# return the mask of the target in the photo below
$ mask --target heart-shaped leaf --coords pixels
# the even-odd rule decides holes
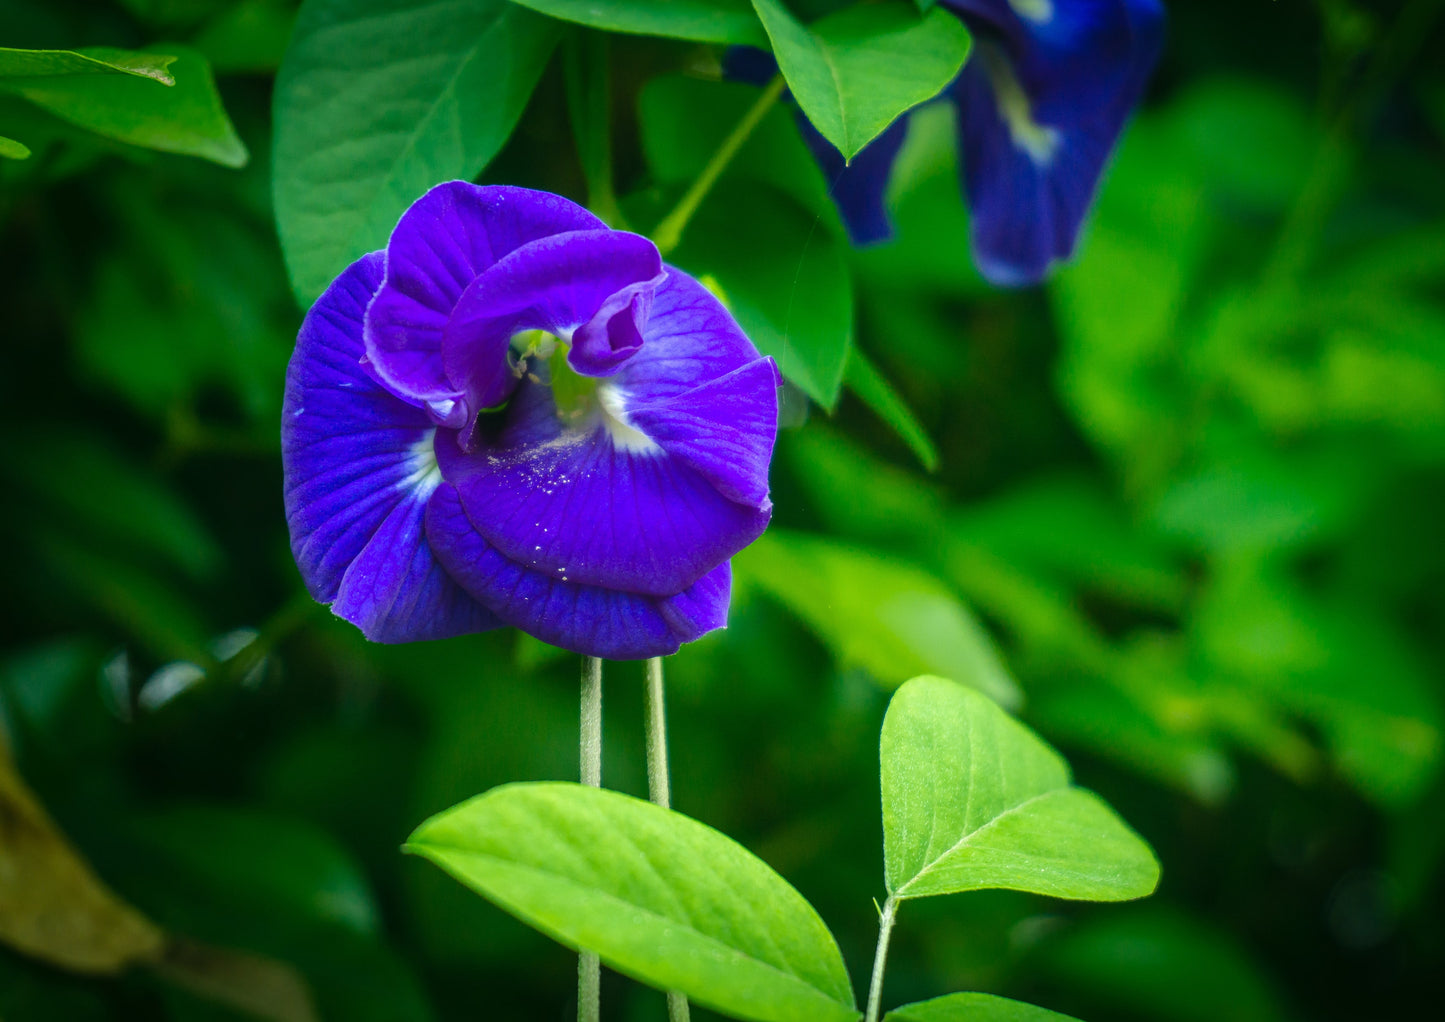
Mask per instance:
[[[752,0],[792,94],[813,125],[849,160],[906,110],[937,95],[956,76],[970,53],[971,37],[960,18],[944,9],[934,9],[921,16],[913,6],[901,0],[854,5],[804,27],[780,0]]]
[[[806,900],[763,862],[719,832],[682,815],[613,791],[560,782],[507,784],[435,816],[413,834],[406,849],[429,858],[500,907],[568,946],[597,953],[610,967],[661,989],[679,991],[698,1003],[739,1018],[767,1022],[854,1022],[858,1017],[845,967],[832,935]]]
[[[1042,740],[984,696],[951,681],[927,676],[910,680],[895,693],[884,722],[881,741],[881,766],[887,887],[894,898],[912,898],[986,888],[1007,888],[1078,900],[1115,901],[1146,896],[1156,887],[1160,868],[1149,847],[1097,795],[1071,785],[1067,763]]]

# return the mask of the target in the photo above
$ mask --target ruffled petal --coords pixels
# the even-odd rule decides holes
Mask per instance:
[[[527,189],[502,186],[478,186],[456,180],[432,188],[404,213],[387,244],[384,278],[366,314],[365,333],[366,354],[379,378],[397,394],[426,405],[433,421],[456,427],[466,420],[468,409],[461,406],[462,389],[447,378],[441,356],[444,331],[460,296],[475,278],[509,253],[526,244],[562,232],[604,229],[604,223],[581,207],[561,197]]]
[[[363,315],[382,276],[383,256],[376,252],[352,264],[314,305],[304,321],[288,371],[282,423],[282,449],[286,510],[295,558],[310,593],[378,642],[443,637],[495,627],[500,623],[444,574],[428,549],[420,525],[424,505],[439,481],[432,449],[433,428],[424,411],[386,392],[361,365]]]
[[[642,349],[629,359],[614,379],[618,386],[642,402],[652,402],[680,394],[710,380],[720,378],[758,359],[758,352],[717,297],[689,275],[671,266],[666,266],[666,279],[654,294]]]
[[[749,506],[728,499],[704,475],[627,424],[625,411],[608,400],[618,392],[599,388],[602,403],[613,411],[578,427],[558,423],[548,387],[524,381],[509,406],[502,431],[472,454],[464,454],[457,443],[439,440],[438,451],[444,478],[455,486],[474,528],[500,553],[520,565],[558,579],[657,596],[679,593],[762,533],[768,521],[771,505]]]
[[[540,330],[574,339],[569,361],[578,372],[598,376],[610,374],[640,348],[652,291],[662,282],[662,261],[653,242],[638,235],[605,229],[562,233],[533,241],[510,252],[471,282],[461,293],[443,333],[442,358],[446,376],[465,396],[465,405],[473,411],[492,406],[505,399],[517,382],[506,357],[512,335],[525,330]]]
[[[502,555],[476,531],[452,485],[442,484],[428,506],[426,528],[434,548],[450,574],[501,619],[546,642],[585,655],[617,659],[641,659],[675,653],[680,645],[725,624],[730,591],[730,571],[725,562],[679,595],[655,597],[562,581],[522,566]]]
[[[630,424],[660,446],[665,452],[692,467],[729,500],[761,509],[768,508],[768,473],[777,427],[779,375],[772,359],[759,359],[721,378],[714,380],[663,401],[641,403],[629,402],[627,413]]]

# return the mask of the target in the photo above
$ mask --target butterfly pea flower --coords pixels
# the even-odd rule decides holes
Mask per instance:
[[[384,251],[364,256],[345,270],[307,312],[288,371],[282,430],[285,505],[295,559],[311,594],[376,642],[442,638],[511,624],[547,642],[588,655],[624,659],[664,655],[726,622],[730,591],[729,557],[761,534],[771,514],[767,475],[776,431],[778,374],[771,359],[761,358],[716,296],[685,273],[664,264],[649,239],[612,229],[568,199],[527,189],[451,182],[432,188],[403,214]]]
[[[1163,35],[1163,9],[1158,0],[940,0],[965,22],[974,36],[974,51],[956,79],[938,98],[955,104],[963,187],[970,210],[971,243],[976,265],[987,280],[1005,287],[1040,282],[1054,264],[1071,256],[1106,164],[1158,57]],[[886,240],[893,232],[883,203],[889,175],[906,136],[906,122],[900,118],[845,165],[841,154],[805,121],[803,134],[830,182],[830,191],[852,239],[859,245]],[[730,55],[728,72],[753,81],[761,77],[758,56]]]

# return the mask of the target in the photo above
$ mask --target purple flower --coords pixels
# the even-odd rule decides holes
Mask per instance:
[[[282,427],[286,509],[296,561],[311,594],[377,642],[446,637],[511,624],[543,640],[585,654],[618,659],[663,655],[725,623],[730,591],[729,557],[763,532],[771,513],[767,475],[776,429],[778,376],[771,359],[761,358],[718,299],[689,276],[664,264],[650,240],[607,227],[580,206],[544,192],[453,182],[434,187],[405,212],[385,249],[352,263],[308,312],[289,368]]]
[[[1070,257],[1107,161],[1157,59],[1163,36],[1163,9],[1158,0],[942,0],[963,19],[975,36],[975,50],[959,75],[942,95],[957,106],[963,184],[971,212],[972,249],[980,272],[993,283],[1008,286],[1038,283],[1055,262]],[[804,136],[830,181],[830,191],[853,240],[859,244],[885,240],[893,233],[883,204],[888,177],[907,132],[900,119],[845,165],[840,153],[804,121]],[[733,58],[728,71],[745,80],[759,78],[755,60]]]

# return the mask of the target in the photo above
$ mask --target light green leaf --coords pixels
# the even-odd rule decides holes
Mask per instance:
[[[0,48],[0,80],[57,77],[125,75],[150,79],[167,86],[175,85],[175,80],[167,69],[177,60],[175,56],[102,47],[77,50],[33,50]],[[4,84],[15,85],[12,80]]]
[[[176,80],[170,89],[155,85],[156,75],[134,71],[122,74],[59,74],[43,77],[13,78],[4,83],[12,92],[68,122],[116,141],[151,149],[200,157],[230,167],[241,167],[249,157],[224,110],[206,59],[187,47],[170,45],[165,48],[175,56],[148,56],[151,61],[172,68]],[[138,66],[144,54],[131,55]]]
[[[403,211],[428,188],[445,180],[475,177],[502,147],[519,118],[561,32],[558,24],[503,0],[307,0],[275,85],[274,199],[280,237],[295,293],[307,305],[358,256],[382,247]]]
[[[558,19],[580,23],[604,31],[657,36],[705,42],[766,47],[767,38],[748,0],[669,0],[665,4],[652,0],[611,0],[605,3],[594,0],[514,0],[519,4]]]
[[[1005,888],[1079,900],[1114,901],[1142,897],[1155,890],[1160,868],[1149,847],[1096,794],[1071,786],[1067,763],[1044,742],[991,701],[964,686],[936,677],[919,677],[903,685],[894,696],[884,722],[880,750],[887,887],[894,898],[912,898],[988,888]]]
[[[972,39],[958,16],[938,8],[922,16],[903,0],[852,6],[804,27],[779,0],[753,0],[792,94],[813,125],[849,160],[907,109],[934,97],[956,76],[968,56]]]
[[[767,188],[730,186],[724,181],[697,212],[681,245],[668,260],[696,276],[709,275],[719,284],[731,312],[761,353],[775,357],[783,374],[829,411],[835,406],[853,333],[852,287],[840,243],[799,206]]]
[[[616,792],[569,783],[549,782],[505,785],[435,816],[412,834],[406,850],[425,856],[502,908],[568,946],[594,951],[612,968],[658,988],[681,991],[696,1002],[735,1017],[766,1022],[851,1022],[857,1018],[846,969],[832,936],[811,906],[766,864],[723,835],[687,817]]]
[[[947,673],[1010,705],[1017,705],[1022,697],[985,632],[960,600],[933,576],[909,563],[824,539],[773,529],[735,559],[734,568],[740,583],[758,585],[797,615],[826,643],[843,665],[861,667],[888,685],[898,684],[916,673]]]
[[[0,135],[0,157],[19,160],[26,159],[31,155],[31,150],[22,143]]]
[[[1076,1022],[1070,1017],[1029,1004],[989,994],[968,992],[954,994],[903,1006],[887,1013],[883,1022]]]
[[[845,372],[845,380],[849,388],[902,438],[928,471],[936,471],[939,463],[938,453],[925,429],[902,398],[883,375],[855,346],[851,349]]]

